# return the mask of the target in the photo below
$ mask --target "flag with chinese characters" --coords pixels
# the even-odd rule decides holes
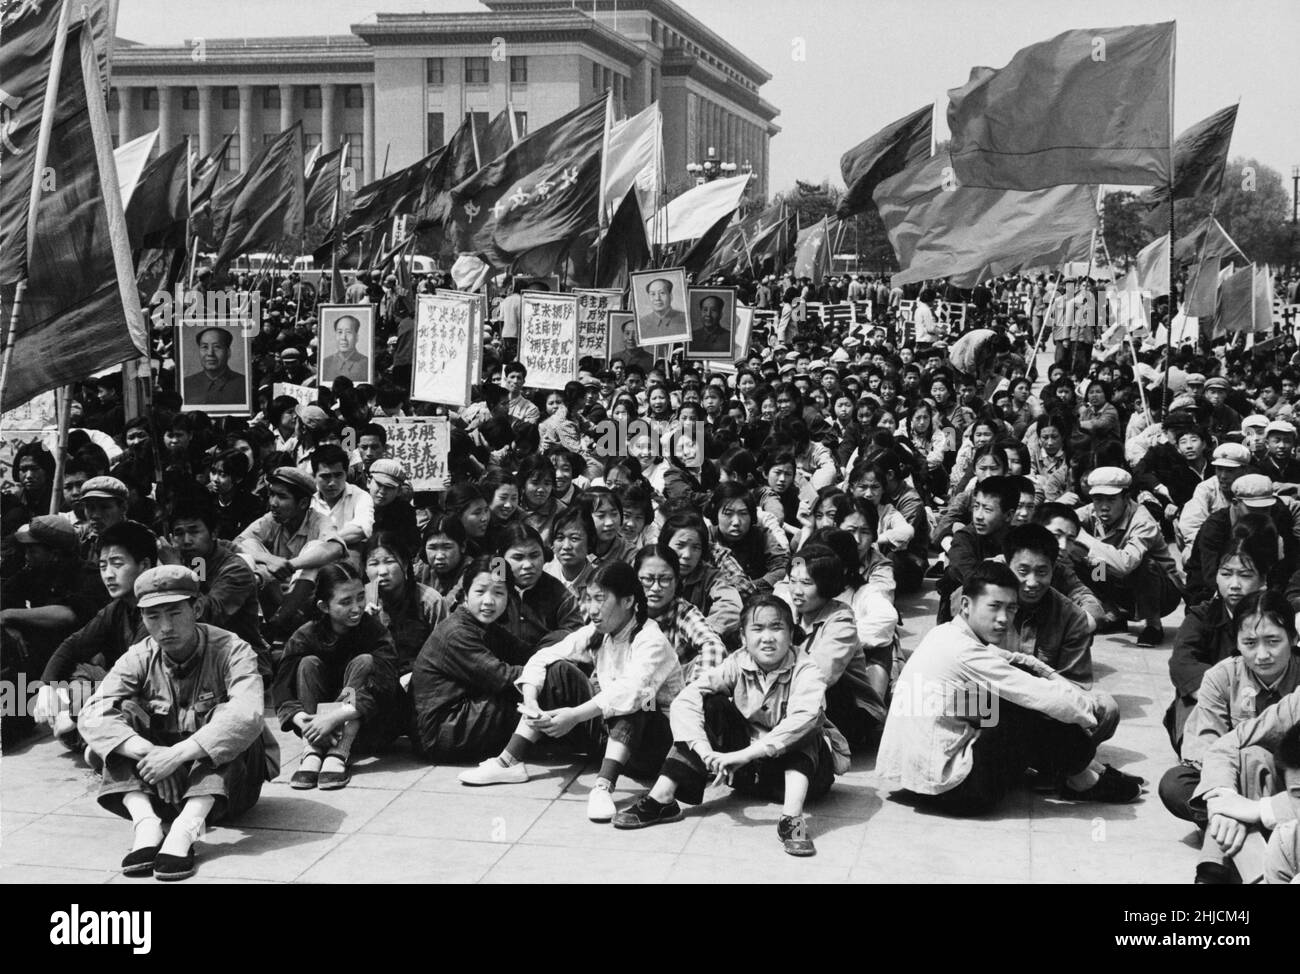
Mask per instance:
[[[571,239],[597,224],[601,177],[601,161],[608,114],[608,97],[601,97],[530,134],[452,190],[453,204],[448,228],[456,251],[478,253],[496,268],[509,269],[520,255],[535,248]]]

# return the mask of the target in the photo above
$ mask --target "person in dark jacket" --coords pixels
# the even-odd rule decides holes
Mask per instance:
[[[1244,522],[1249,530],[1259,531],[1271,527],[1281,541],[1281,559],[1272,563],[1272,576],[1266,581],[1284,588],[1291,573],[1300,567],[1300,521],[1297,517],[1298,511],[1289,502],[1275,497],[1272,482],[1262,475],[1248,474],[1237,479],[1230,489],[1231,495],[1229,507],[1211,514],[1199,530],[1186,568],[1187,578],[1186,600],[1189,606],[1212,599],[1215,589],[1215,576],[1221,555]]]
[[[948,552],[949,562],[948,567],[937,585],[939,600],[937,622],[941,624],[952,620],[953,612],[950,602],[953,593],[960,590],[971,573],[984,560],[1000,556],[1007,529],[1008,516],[1014,512],[1019,502],[1019,489],[1012,477],[992,476],[974,485],[972,496],[972,523],[955,532]]]
[[[528,524],[516,523],[505,526],[498,535],[496,553],[503,557],[510,568],[515,584],[509,593],[506,609],[501,621],[503,627],[533,650],[552,644],[582,626],[584,618],[577,600],[568,587],[559,579],[543,570],[545,562],[550,555],[538,531]]]
[[[388,531],[396,533],[399,537],[413,538],[417,532],[415,511],[410,499],[402,495],[402,489],[408,479],[405,469],[399,460],[387,458],[373,460],[368,473],[367,488],[374,505],[374,531]]]
[[[376,531],[367,544],[362,560],[367,580],[366,589],[367,611],[373,614],[384,624],[394,641],[397,658],[397,675],[402,686],[408,689],[415,659],[435,626],[448,616],[451,606],[437,590],[416,580],[411,556],[403,536],[391,531]]]
[[[499,752],[508,742],[519,722],[520,690],[515,686],[533,650],[500,624],[516,581],[505,558],[483,556],[468,562],[463,577],[464,602],[432,632],[415,662],[412,683],[417,749],[431,760],[465,762],[478,761]],[[541,693],[557,697],[539,700],[539,706],[549,710],[585,687],[590,696],[590,686],[577,667],[564,660],[556,664],[555,688],[549,678]]]
[[[282,730],[298,733],[307,746],[298,771],[291,777],[291,788],[332,790],[345,787],[351,778],[347,765],[357,739],[371,749],[386,745],[401,732],[402,710],[394,642],[383,623],[365,611],[365,590],[358,572],[345,561],[327,566],[318,573],[315,593],[321,617],[300,627],[290,636],[273,685],[273,699]]]
[[[1268,576],[1277,562],[1277,535],[1266,525],[1247,524],[1236,527],[1229,542],[1216,559],[1215,594],[1211,600],[1190,607],[1178,631],[1169,663],[1169,669],[1175,695],[1165,715],[1164,724],[1176,751],[1181,751],[1184,724],[1196,703],[1202,677],[1214,664],[1237,653],[1234,609],[1245,597],[1266,587]]]

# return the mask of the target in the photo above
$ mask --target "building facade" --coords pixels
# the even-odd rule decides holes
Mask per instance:
[[[666,180],[671,192],[690,184],[685,167],[715,151],[717,160],[753,169],[752,195],[761,199],[768,194],[769,146],[778,112],[758,94],[771,75],[669,0],[484,0],[486,11],[440,14],[375,14],[343,36],[189,40],[177,45],[142,45],[119,39],[115,50],[109,106],[119,144],[157,127],[161,152],[189,136],[200,153],[210,152],[227,133],[235,137],[225,166],[232,173],[246,167],[270,139],[299,120],[303,123],[306,149],[349,141],[357,186],[413,162],[442,145],[470,112],[483,123],[511,105],[521,133],[548,123],[612,88],[617,114],[630,116],[658,99],[663,116]]]

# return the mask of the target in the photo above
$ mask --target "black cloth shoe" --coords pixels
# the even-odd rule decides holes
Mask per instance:
[[[679,820],[683,817],[683,810],[675,800],[667,803],[661,803],[653,799],[647,793],[626,809],[616,813],[612,821],[613,828],[626,830],[637,829],[659,824],[663,824]]]
[[[1162,626],[1157,625],[1147,624],[1137,638],[1137,645],[1140,647],[1154,647],[1160,645],[1164,639],[1164,631]]]
[[[1100,635],[1126,633],[1128,625],[1128,620],[1122,616],[1117,616],[1112,619],[1103,619],[1097,626],[1096,633]]]
[[[123,859],[121,865],[123,876],[146,876],[153,873],[160,846],[154,845],[129,852]]]
[[[1060,790],[1060,798],[1072,801],[1124,804],[1134,801],[1141,793],[1142,779],[1122,773],[1109,765],[1105,765],[1099,779],[1092,787],[1081,791],[1073,789],[1068,783],[1063,783]]]
[[[798,857],[807,857],[815,855],[816,851],[813,842],[808,836],[806,819],[801,816],[783,816],[778,823],[778,836],[782,841],[785,853]]]
[[[192,847],[185,856],[177,856],[159,853],[154,861],[153,872],[155,879],[162,881],[177,881],[189,878],[196,872],[194,851]]]

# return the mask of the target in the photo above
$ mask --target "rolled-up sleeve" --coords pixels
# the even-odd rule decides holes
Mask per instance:
[[[130,648],[112,667],[96,691],[83,707],[77,722],[78,729],[90,748],[102,758],[106,758],[122,744],[138,735],[121,706],[124,701],[141,696],[146,683],[149,665],[149,653],[146,643],[138,643]]]

